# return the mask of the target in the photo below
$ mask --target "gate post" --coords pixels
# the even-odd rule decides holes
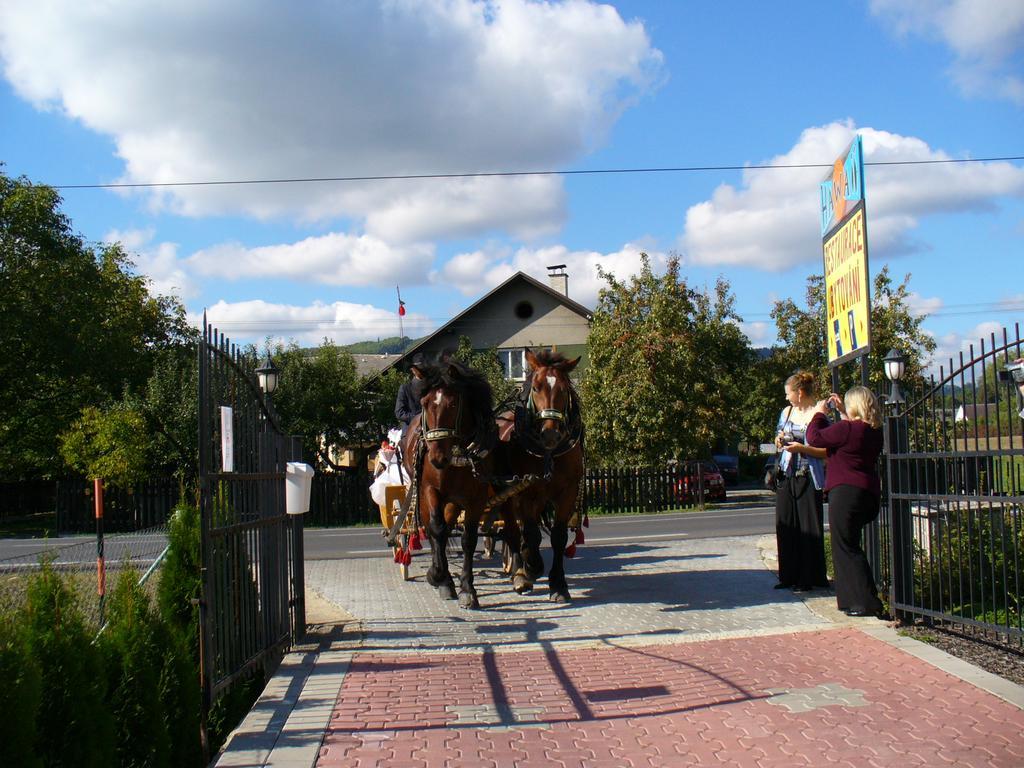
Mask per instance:
[[[292,643],[299,643],[305,636],[306,623],[304,573],[304,514],[289,515],[292,529],[292,550],[291,554],[292,566]],[[292,436],[289,441],[289,447],[288,454],[289,460],[298,461],[302,459],[301,437]]]
[[[287,617],[282,616],[281,589],[286,587],[281,579],[282,569],[287,569],[287,562],[282,563],[283,543],[280,538],[284,531],[276,526],[265,526],[258,537],[259,590],[265,636],[267,639],[279,637],[287,622]],[[284,500],[284,469],[282,437],[274,431],[264,431],[258,435],[258,452],[259,470],[266,475],[282,475],[282,480],[264,480],[260,482],[259,513],[262,519],[278,517],[283,514]]]
[[[890,606],[896,619],[904,614],[897,607],[911,604],[913,596],[913,539],[909,500],[896,496],[912,492],[909,487],[909,473],[901,459],[908,450],[907,412],[900,413],[901,401],[886,402],[886,429],[884,434],[888,481],[888,506],[890,521]]]

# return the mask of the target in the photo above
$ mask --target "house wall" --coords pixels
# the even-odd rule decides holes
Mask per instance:
[[[470,315],[453,324],[446,332],[432,339],[422,349],[425,353],[435,354],[445,348],[456,348],[460,336],[467,336],[475,349],[494,348],[548,347],[556,345],[568,354],[569,348],[585,346],[589,329],[587,320],[558,302],[555,298],[531,285],[523,285],[482,302]],[[533,314],[528,318],[520,318],[515,309],[522,302],[527,302],[533,307]]]

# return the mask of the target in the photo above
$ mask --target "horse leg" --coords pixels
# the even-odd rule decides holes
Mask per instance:
[[[510,576],[515,592],[519,594],[524,594],[532,591],[534,579],[528,576],[524,567],[521,553],[522,535],[518,517],[518,509],[515,502],[507,502],[502,514],[504,522],[503,535],[505,546],[505,550],[508,556],[508,563],[505,573]]]
[[[559,520],[554,523],[551,530],[552,564],[548,577],[549,587],[549,599],[554,602],[564,603],[571,600],[564,571],[564,552],[568,539],[568,528],[566,522]]]
[[[474,585],[473,560],[478,539],[478,532],[479,524],[476,518],[467,514],[464,521],[464,529],[462,538],[463,560],[462,574],[460,580],[458,600],[461,607],[469,609],[479,609],[479,603]]]
[[[526,574],[533,581],[544,575],[544,565],[540,550],[542,536],[539,524],[536,518],[531,517],[524,520],[523,533],[522,553]]]
[[[454,583],[450,573],[447,558],[446,548],[450,530],[444,516],[444,508],[439,499],[436,489],[426,489],[425,500],[428,504],[429,516],[427,531],[432,551],[432,562],[426,574],[427,583],[437,588],[440,595],[446,599],[455,599]]]

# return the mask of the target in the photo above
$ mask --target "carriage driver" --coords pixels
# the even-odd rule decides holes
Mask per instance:
[[[417,353],[413,355],[410,367],[411,378],[400,386],[395,405],[395,416],[403,424],[402,433],[404,437],[412,418],[421,412],[418,382],[423,380],[426,364],[425,356],[421,353]]]

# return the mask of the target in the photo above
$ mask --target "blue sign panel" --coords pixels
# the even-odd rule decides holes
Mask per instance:
[[[861,137],[857,135],[848,147],[846,152],[836,160],[830,173],[820,185],[821,207],[821,233],[823,237],[841,222],[846,214],[860,201],[864,199],[863,170],[863,153]]]

